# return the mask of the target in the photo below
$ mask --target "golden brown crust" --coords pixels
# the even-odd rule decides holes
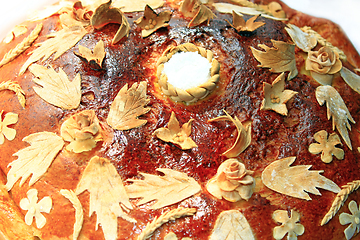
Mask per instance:
[[[71,239],[75,220],[75,210],[70,201],[60,193],[61,188],[75,190],[90,159],[94,156],[108,158],[115,167],[123,180],[138,177],[140,172],[155,174],[158,167],[175,169],[186,173],[201,184],[202,192],[181,202],[159,210],[150,210],[152,203],[135,207],[138,199],[131,199],[134,209],[129,212],[129,216],[137,220],[137,225],[118,217],[118,239],[135,239],[150,222],[161,214],[179,207],[197,208],[195,216],[164,224],[152,239],[161,239],[172,230],[180,238],[206,239],[210,235],[219,214],[224,210],[237,209],[245,216],[256,238],[261,239],[273,239],[272,230],[279,225],[271,217],[275,210],[293,210],[301,214],[300,222],[305,228],[304,238],[324,239],[324,235],[336,239],[343,239],[343,227],[336,217],[321,228],[320,222],[330,208],[336,194],[321,190],[321,196],[311,195],[312,201],[305,201],[280,194],[267,188],[260,180],[262,171],[272,162],[279,159],[296,155],[297,159],[294,165],[312,165],[313,170],[325,170],[323,175],[341,186],[360,178],[357,171],[359,154],[356,150],[360,143],[356,130],[359,126],[359,96],[336,75],[333,83],[343,98],[356,123],[351,125],[354,130],[349,133],[355,150],[342,146],[345,153],[344,160],[334,161],[327,166],[322,162],[319,155],[315,156],[308,152],[308,146],[313,142],[313,135],[324,128],[329,133],[333,132],[331,121],[327,121],[326,106],[320,107],[315,96],[316,82],[300,72],[293,80],[286,82],[286,89],[291,89],[299,93],[287,103],[288,117],[282,116],[274,112],[260,109],[263,96],[263,82],[271,84],[278,75],[258,67],[259,63],[253,56],[249,46],[259,49],[258,44],[265,44],[271,47],[271,39],[286,42],[292,42],[284,29],[285,23],[262,19],[266,24],[252,35],[242,35],[226,25],[231,15],[221,14],[212,9],[218,17],[200,29],[190,30],[186,28],[188,22],[174,6],[173,23],[167,28],[161,29],[148,38],[141,38],[141,30],[131,22],[142,15],[137,13],[125,14],[130,20],[130,36],[116,45],[110,44],[118,26],[110,25],[101,30],[92,30],[79,44],[92,49],[100,39],[104,40],[107,52],[102,70],[95,70],[74,55],[76,46],[54,61],[50,59],[37,64],[50,65],[55,69],[62,67],[71,80],[80,72],[82,79],[82,96],[80,107],[74,110],[63,110],[47,103],[34,92],[33,75],[27,70],[22,76],[18,75],[20,69],[36,46],[33,45],[15,60],[1,67],[2,81],[12,80],[20,85],[26,94],[26,108],[22,108],[14,94],[9,91],[0,91],[0,97],[7,100],[0,102],[0,110],[19,113],[19,122],[14,125],[18,136],[12,141],[6,141],[0,148],[7,150],[1,153],[0,169],[6,174],[10,171],[8,164],[17,159],[13,154],[30,145],[21,140],[30,134],[47,131],[61,136],[60,129],[62,124],[76,113],[90,108],[95,111],[107,136],[105,141],[97,143],[94,149],[79,154],[63,150],[58,154],[45,174],[31,188],[28,180],[20,187],[18,181],[9,194],[4,187],[0,187],[0,219],[15,219],[9,223],[17,227],[0,228],[11,239],[18,237],[26,239],[39,233],[35,227],[28,227],[24,222],[25,211],[17,207],[29,189],[37,188],[39,200],[50,195],[54,206],[49,214],[43,213],[48,222],[41,230],[41,239]],[[209,97],[189,106],[174,102],[163,96],[156,80],[156,62],[169,46],[179,45],[187,41],[192,42],[212,50],[221,65],[219,87]],[[222,154],[233,144],[235,127],[220,123],[208,123],[207,120],[223,115],[223,108],[232,116],[237,117],[243,122],[252,121],[251,144],[238,158],[253,174],[257,185],[250,199],[233,204],[213,197],[205,189],[206,184],[216,173],[217,169],[226,159]],[[131,85],[142,80],[147,82],[151,110],[139,118],[148,120],[146,125],[126,131],[112,130],[106,123],[109,109],[119,90],[127,83]],[[313,18],[289,8],[281,3],[291,23],[300,27],[310,26],[335,46],[344,51],[348,61],[343,64],[351,70],[360,66],[360,57],[343,32],[334,24],[326,20]],[[191,136],[197,145],[193,150],[183,151],[175,146],[155,138],[152,134],[155,130],[166,126],[172,110],[176,115],[181,125],[193,119]],[[78,195],[84,211],[84,223],[80,233],[84,238],[103,239],[104,235],[101,225],[96,231],[97,213],[90,214],[90,193],[86,191]],[[53,29],[61,29],[56,15],[43,21],[43,30],[35,43],[43,42]],[[0,57],[5,54],[28,36],[24,34],[9,44],[0,44]],[[299,70],[304,68],[305,61],[297,48],[296,53],[296,65]],[[355,192],[347,200],[360,200],[359,194]],[[38,24],[29,22],[29,32]],[[163,10],[173,9],[167,3]]]
[[[1,171],[0,174],[0,221],[4,224],[0,224],[0,232],[5,235],[5,240],[10,239],[16,239],[33,240],[35,236],[40,236],[40,232],[36,229],[31,226],[26,225],[24,221],[24,215],[21,214],[19,207],[18,208],[8,192],[5,187],[6,178]]]

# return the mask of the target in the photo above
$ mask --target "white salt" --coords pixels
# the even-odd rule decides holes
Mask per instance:
[[[178,52],[172,56],[168,62],[164,63],[164,67],[163,72],[167,75],[169,83],[175,87],[185,90],[194,87],[196,87],[203,83],[207,82],[210,77],[210,73],[211,65],[207,59],[203,57],[199,54],[195,52]]]

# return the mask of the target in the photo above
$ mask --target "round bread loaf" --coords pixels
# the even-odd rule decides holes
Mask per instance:
[[[360,57],[341,29],[330,21],[311,17],[291,9],[279,1],[216,0],[207,2],[196,0],[102,1],[64,1],[47,9],[16,28],[1,44],[0,53],[1,97],[0,230],[6,239],[167,239],[219,240],[232,239],[357,239],[360,226],[359,195],[360,178],[359,165]]]

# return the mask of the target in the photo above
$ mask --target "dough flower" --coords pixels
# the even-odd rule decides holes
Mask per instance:
[[[306,70],[310,70],[311,76],[318,82],[323,85],[331,85],[333,78],[335,73],[339,72],[342,68],[342,64],[338,53],[333,51],[331,48],[325,46],[316,51],[309,51],[305,66]]]
[[[296,240],[298,235],[302,235],[304,233],[305,229],[303,225],[299,223],[297,223],[300,219],[300,214],[293,210],[291,210],[291,215],[289,219],[288,214],[289,213],[285,210],[276,210],[273,214],[273,218],[276,222],[281,223],[283,224],[280,226],[275,227],[273,231],[273,236],[276,240],[280,240],[281,239],[288,233],[288,235],[287,239]]]
[[[31,225],[33,221],[34,216],[35,217],[36,225],[39,229],[43,227],[46,223],[46,218],[40,213],[43,212],[49,213],[52,207],[52,201],[50,197],[45,197],[38,202],[38,191],[35,189],[30,189],[27,193],[27,198],[22,199],[20,202],[20,208],[28,211],[25,216],[25,222],[27,225]]]
[[[191,127],[193,119],[191,119],[180,127],[180,125],[176,117],[174,112],[172,112],[170,118],[167,128],[160,128],[155,131],[154,134],[156,136],[160,139],[166,142],[170,142],[178,146],[183,150],[188,150],[192,148],[196,148],[197,146],[195,142],[190,138],[191,132]]]
[[[245,165],[237,160],[232,158],[227,160],[220,165],[215,176],[209,181],[206,187],[210,194],[211,194],[217,198],[221,199],[223,198],[229,201],[234,202],[241,200],[241,199],[248,200],[252,195],[255,184],[254,177],[250,176],[253,172],[245,169]]]
[[[357,204],[353,199],[349,204],[348,206],[350,211],[352,214],[353,215],[346,213],[341,213],[339,217],[340,224],[344,225],[349,224],[350,224],[344,231],[345,236],[347,240],[352,238],[354,236],[355,232],[358,233],[359,233],[360,229],[360,212]]]
[[[334,146],[341,144],[342,146],[339,136],[335,133],[330,134],[328,138],[328,133],[324,130],[322,130],[314,134],[314,139],[319,143],[312,143],[309,147],[309,152],[313,154],[317,154],[321,153],[321,160],[326,163],[328,163],[332,162],[333,156],[332,158],[333,154],[337,159],[343,159],[344,157],[344,151],[341,149]]]
[[[270,84],[265,82],[263,83],[264,97],[260,110],[272,110],[282,115],[287,116],[288,112],[286,104],[293,96],[297,94],[297,92],[287,89],[285,89],[285,77],[284,73],[282,73]]]
[[[18,120],[18,115],[10,112],[6,114],[5,115],[4,119],[1,118],[3,111],[1,111],[0,116],[0,145],[4,143],[5,139],[5,138],[9,140],[10,141],[14,139],[16,135],[16,130],[8,127],[8,125],[10,125],[15,124]]]
[[[64,122],[61,127],[61,135],[65,141],[70,142],[70,144],[65,148],[69,151],[72,151],[76,153],[80,153],[86,151],[88,151],[95,147],[97,142],[102,140],[100,123],[93,110],[86,110],[74,115]]]

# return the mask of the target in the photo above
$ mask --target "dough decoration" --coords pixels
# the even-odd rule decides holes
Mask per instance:
[[[102,69],[102,64],[106,54],[105,49],[104,43],[101,39],[95,46],[93,50],[90,49],[81,45],[78,46],[79,50],[79,52],[74,52],[75,56],[76,55],[86,62],[92,67],[95,69]]]
[[[156,230],[164,224],[170,221],[176,220],[176,219],[184,217],[191,216],[195,214],[197,210],[196,208],[177,208],[164,213],[160,217],[155,217],[153,221],[148,223],[141,233],[137,238],[137,240],[144,240],[148,239],[153,235]]]
[[[317,154],[321,153],[321,160],[326,163],[328,163],[332,162],[333,156],[332,158],[333,154],[337,159],[342,160],[344,157],[344,151],[341,149],[334,146],[338,145],[342,145],[339,137],[336,133],[329,134],[331,135],[328,138],[328,133],[324,130],[322,130],[316,133],[315,132],[314,139],[319,143],[312,143],[309,147],[309,152],[313,154]]]
[[[339,72],[342,67],[342,63],[337,52],[335,52],[330,48],[325,46],[321,48],[317,51],[309,51],[308,56],[306,60],[305,65],[306,70],[310,70],[311,76],[319,83],[323,85],[331,85],[334,77],[334,74]]]
[[[118,231],[118,222],[117,218],[120,217],[131,223],[136,223],[136,220],[130,217],[127,213],[132,207],[120,176],[117,172],[116,168],[112,165],[108,159],[94,156],[90,161],[85,169],[77,186],[75,192],[77,196],[87,190],[90,194],[90,203],[89,218],[95,212],[97,216],[95,229],[97,230],[99,225],[101,226],[106,240],[117,239]]]
[[[263,83],[264,95],[264,100],[262,101],[261,110],[272,110],[282,115],[287,115],[288,111],[286,106],[286,102],[292,98],[293,96],[297,94],[297,92],[291,90],[285,89],[285,77],[284,73],[282,73],[274,80],[272,84],[269,84],[265,82]]]
[[[158,60],[157,63],[157,76],[159,85],[161,89],[165,95],[170,97],[172,100],[182,102],[189,103],[193,103],[208,96],[215,89],[216,85],[219,80],[220,65],[218,61],[214,58],[213,52],[197,46],[191,43],[186,43],[177,46],[168,48]],[[210,78],[207,82],[195,87],[190,88],[185,90],[179,88],[175,88],[172,84],[168,83],[168,79],[165,73],[163,73],[164,63],[170,60],[172,56],[179,52],[195,52],[199,53],[202,57],[206,58],[211,64],[210,74]]]
[[[7,90],[13,91],[16,95],[18,99],[19,102],[23,108],[25,108],[26,102],[25,93],[24,91],[18,83],[13,82],[10,80],[5,82],[0,83],[0,91]]]
[[[255,20],[261,15],[257,15],[253,17],[252,17],[246,21],[242,18],[242,16],[233,11],[232,13],[233,17],[233,21],[232,25],[229,21],[227,21],[230,25],[232,27],[237,31],[240,32],[252,32],[256,30],[258,28],[266,24],[263,22],[255,22]]]
[[[81,1],[76,1],[73,6],[72,10],[73,14],[75,20],[84,22],[89,23],[91,18],[93,14],[93,11],[88,6],[84,6]]]
[[[139,205],[137,206],[157,200],[149,209],[158,209],[166,207],[179,202],[196,194],[201,191],[201,187],[195,180],[184,173],[169,169],[159,168],[157,171],[164,174],[163,176],[159,176],[145,173],[139,173],[144,178],[140,179],[128,179],[127,182],[133,183],[124,187],[130,199],[141,198],[141,200],[135,204]]]
[[[46,223],[46,218],[41,214],[42,212],[49,213],[52,208],[52,200],[49,196],[42,198],[38,203],[38,191],[35,189],[30,189],[27,193],[27,198],[22,199],[19,204],[21,209],[26,210],[27,210],[27,212],[25,216],[25,223],[29,225],[31,225],[33,221],[34,217],[35,219],[36,225],[39,229],[43,228]]]
[[[344,81],[355,91],[360,94],[360,76],[343,66],[341,70],[340,69],[340,74]]]
[[[120,24],[120,26],[112,41],[112,45],[117,43],[124,37],[129,35],[130,27],[130,25],[128,21],[122,11],[118,8],[110,8],[112,1],[110,0],[108,2],[101,5],[96,9],[94,14],[91,19],[91,25],[96,29],[100,29],[106,25],[111,23],[115,23]]]
[[[16,25],[6,36],[3,41],[3,42],[7,44],[11,42],[16,38],[24,34],[28,31],[28,29],[26,25]]]
[[[46,6],[43,9],[34,11],[29,16],[28,20],[32,22],[40,21],[57,14],[62,15],[60,14],[66,13],[66,14],[73,11],[74,3],[73,1],[63,0],[52,5]],[[84,0],[80,1],[84,4]]]
[[[17,57],[20,55],[29,48],[38,37],[43,27],[43,26],[40,22],[35,28],[29,35],[28,37],[27,37],[13,49],[6,53],[3,58],[0,62],[0,67],[1,67],[7,64],[12,61]]]
[[[243,125],[235,115],[235,119],[233,118],[224,110],[224,111],[226,115],[224,116],[217,117],[213,119],[208,120],[208,122],[223,121],[229,121],[233,122],[236,127],[237,131],[237,136],[235,141],[232,147],[223,153],[223,155],[229,158],[233,158],[236,157],[242,153],[251,143],[251,123],[247,123]]]
[[[80,74],[77,74],[74,80],[70,81],[67,75],[60,67],[57,73],[52,67],[48,68],[38,64],[34,64],[29,67],[30,72],[34,75],[33,81],[42,87],[36,86],[33,87],[34,91],[44,100],[49,103],[57,107],[68,110],[75,109],[80,105],[81,97],[81,78]]]
[[[171,232],[167,234],[164,238],[164,240],[180,240],[176,235],[175,233]],[[191,238],[185,237],[183,238],[180,239],[182,240],[192,240]]]
[[[278,2],[273,1],[266,5],[259,5],[260,8],[264,9],[265,13],[268,14],[269,14],[277,18],[284,19],[286,19],[286,14],[282,7]],[[240,1],[238,0],[231,0],[234,1]],[[242,1],[247,1],[245,0],[239,0]],[[248,2],[252,3],[249,1],[248,1]],[[255,6],[256,8],[256,3]]]
[[[56,32],[50,36],[50,38],[41,43],[38,44],[39,47],[34,50],[31,55],[21,68],[19,75],[22,75],[32,63],[34,63],[40,60],[44,61],[48,59],[52,55],[54,54],[53,59],[54,61],[58,58],[64,53],[71,48],[84,37],[87,32],[84,27],[76,25],[69,27],[64,28],[61,30]]]
[[[322,226],[329,222],[336,214],[343,205],[348,198],[349,195],[353,192],[359,189],[360,185],[360,180],[357,180],[350,182],[343,186],[342,187],[341,191],[338,193],[333,202],[331,207],[327,213],[324,217],[321,222],[321,226]]]
[[[93,14],[93,10],[88,7],[83,5],[81,1],[74,2],[72,8],[67,9],[66,7],[61,14],[60,13],[59,19],[63,27],[70,27],[74,25],[80,25],[84,27],[86,27],[90,24],[90,20]]]
[[[139,0],[135,1],[121,0],[114,0],[112,4],[113,7],[121,9],[122,11],[126,13],[133,12],[142,12],[146,6],[147,5],[151,7],[152,9],[156,9],[162,7],[164,4],[164,0]],[[89,0],[90,2],[92,1],[90,0]]]
[[[19,185],[21,187],[26,180],[31,176],[29,183],[29,186],[31,186],[41,178],[47,171],[54,159],[64,146],[64,142],[62,138],[53,133],[47,132],[42,132],[38,133],[35,133],[28,136],[22,140],[30,144],[30,146],[20,150],[13,155],[19,157],[7,166],[11,168],[7,174],[7,182],[5,187],[9,192],[16,182],[21,178]]]
[[[166,127],[157,129],[154,133],[155,136],[162,140],[166,142],[170,142],[178,146],[183,150],[189,150],[189,149],[198,147],[194,141],[190,138],[191,132],[191,127],[193,119],[191,119],[186,123],[184,123],[180,128],[180,125],[176,117],[174,112],[172,112],[170,118],[167,128]]]
[[[348,207],[351,213],[352,214],[344,213],[344,212],[340,214],[339,218],[340,224],[345,225],[349,224],[349,225],[344,231],[345,236],[347,240],[351,239],[354,235],[358,234],[360,230],[360,211],[358,207],[358,204],[353,200],[349,203]]]
[[[185,0],[181,2],[180,8],[180,12],[186,17],[192,18],[192,19],[188,25],[189,29],[191,27],[197,26],[203,23],[203,22],[207,21],[207,24],[209,24],[210,20],[214,19],[216,16],[212,11],[198,0]]]
[[[241,240],[255,240],[255,237],[249,224],[247,220],[243,214],[237,210],[229,210],[221,213],[216,220],[215,225],[209,240],[213,240],[224,239],[228,240],[233,239],[238,239],[239,236],[241,236]]]
[[[5,114],[4,118],[2,118],[3,114],[3,111],[1,111],[0,114],[0,145],[4,144],[5,140],[5,138],[10,141],[14,140],[16,136],[16,130],[12,128],[8,127],[9,126],[14,124],[18,122],[18,114],[10,112]]]
[[[4,55],[3,59],[0,62],[0,67],[5,66],[3,65],[7,64],[13,60],[27,50],[39,36],[43,26],[40,22],[35,28],[26,38],[13,49],[12,49]]]
[[[210,181],[206,184],[206,188],[210,194],[219,199],[223,198],[231,202],[236,202],[242,200],[249,200],[254,190],[255,186],[255,179],[251,176],[254,171],[246,170],[245,165],[236,159],[228,159],[222,163],[219,167],[215,176],[209,180]]]
[[[67,142],[71,142],[66,146],[66,150],[78,153],[89,151],[95,147],[97,142],[103,140],[102,135],[102,129],[100,123],[93,110],[85,110],[81,112],[76,114],[75,114],[65,121],[62,125],[60,130],[62,138]]]
[[[99,5],[107,1],[105,0],[81,0],[81,6],[79,5],[80,1],[75,2],[66,0],[63,0],[58,3],[46,7],[40,11],[35,11],[31,16],[29,20],[32,21],[38,21],[47,18],[56,14],[66,14],[71,13],[76,15],[74,19],[78,21],[82,19],[82,20],[86,20],[93,15],[93,13]],[[120,0],[116,0],[112,2],[111,7],[121,9],[122,12],[126,13],[135,12],[142,12],[147,4],[154,9],[158,8],[164,5],[164,0],[142,0],[134,1]]]
[[[280,21],[284,21],[287,20],[285,12],[282,9],[281,5],[276,2],[271,2],[270,4],[266,5],[259,5],[249,1],[245,0],[230,0],[235,4],[227,3],[214,3],[212,4],[218,12],[231,14],[233,10],[239,14],[254,15],[260,15],[263,17],[271,19]]]
[[[169,26],[168,22],[170,21],[172,15],[172,11],[163,11],[158,14],[148,5],[146,5],[144,13],[144,16],[143,16],[138,19],[134,21],[142,30],[142,37],[147,37],[160,28]]]
[[[297,157],[290,157],[282,159],[273,162],[266,167],[262,173],[261,179],[265,186],[273,190],[282,194],[302,199],[308,200],[312,200],[307,192],[317,195],[322,195],[317,188],[321,188],[336,193],[340,192],[341,189],[332,181],[319,174],[323,172],[323,171],[308,170],[311,168],[311,165],[305,165],[289,166],[294,162]]]
[[[276,240],[280,240],[281,239],[287,234],[288,234],[287,239],[296,240],[298,235],[302,235],[305,231],[305,229],[303,225],[299,223],[300,219],[300,215],[297,211],[291,210],[291,215],[289,219],[288,212],[289,211],[283,210],[276,210],[273,214],[273,219],[277,222],[283,224],[280,226],[278,226],[274,228],[273,232],[273,236]]]
[[[70,201],[75,209],[75,219],[73,236],[73,240],[76,240],[80,234],[81,229],[82,229],[84,218],[84,213],[83,208],[80,201],[72,190],[71,190],[64,189],[60,190],[60,194],[61,194]]]
[[[140,116],[145,114],[150,111],[151,108],[146,106],[150,101],[147,97],[147,85],[146,81],[143,81],[139,83],[134,83],[129,89],[127,84],[121,88],[110,107],[108,116],[106,120],[109,125],[113,128],[117,130],[128,130],[140,127],[146,124],[148,120],[139,119]]]
[[[352,150],[352,146],[348,131],[348,129],[351,130],[351,126],[349,121],[355,124],[355,120],[352,117],[340,94],[338,93],[336,89],[331,86],[318,86],[315,93],[318,103],[322,106],[326,102],[328,120],[332,119],[333,131],[336,127],[343,139],[347,146]]]
[[[318,33],[312,29],[308,26],[304,26],[306,27],[302,27],[301,30],[310,35],[314,36],[317,40],[318,43],[329,48],[331,48],[332,51],[337,53],[338,54],[340,59],[344,61],[348,60],[344,52],[338,48],[334,46],[328,41],[324,38]]]
[[[301,28],[289,23],[285,29],[288,33],[291,38],[298,48],[299,47],[302,51],[307,52],[311,51],[317,44],[317,40],[315,36],[308,33],[302,31]]]
[[[271,48],[264,44],[258,44],[259,47],[265,50],[265,52],[254,48],[250,47],[255,58],[261,63],[258,67],[267,68],[272,72],[279,73],[290,71],[288,76],[286,80],[290,80],[297,76],[298,72],[296,65],[295,52],[295,45],[280,41],[272,40],[271,41],[274,47]]]

